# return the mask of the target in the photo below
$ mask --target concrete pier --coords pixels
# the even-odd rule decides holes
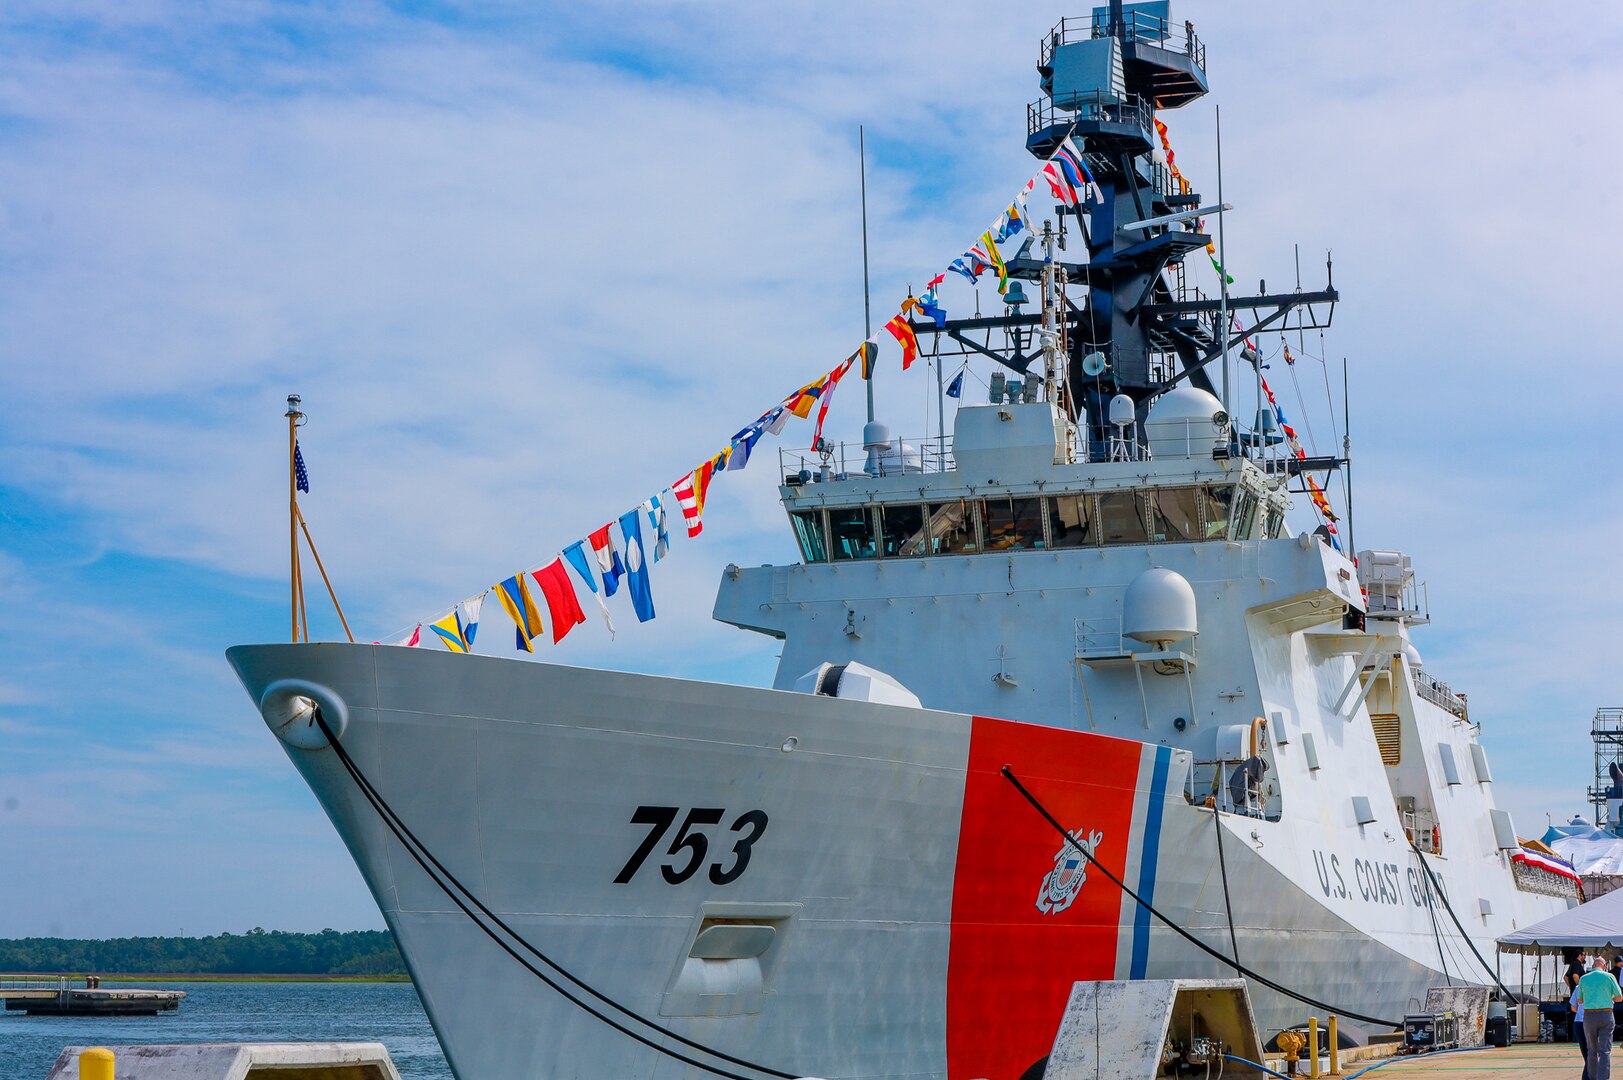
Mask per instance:
[[[401,1080],[387,1051],[380,1043],[225,1043],[219,1044],[136,1045],[93,1048],[74,1046],[65,1048],[45,1080],[81,1080],[80,1060],[87,1051],[111,1054],[117,1080],[287,1080]]]

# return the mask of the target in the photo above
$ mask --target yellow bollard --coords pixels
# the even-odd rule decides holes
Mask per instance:
[[[1340,1076],[1337,1017],[1333,1014],[1328,1017],[1328,1030],[1327,1037],[1329,1061],[1328,1076]]]
[[[115,1080],[115,1055],[110,1050],[103,1048],[91,1048],[82,1052],[78,1058],[80,1080]]]
[[[1309,1022],[1309,1078],[1317,1078],[1321,1075],[1319,1063],[1319,1022],[1317,1016],[1312,1016]]]

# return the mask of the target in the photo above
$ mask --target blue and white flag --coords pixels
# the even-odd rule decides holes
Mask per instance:
[[[484,600],[487,593],[483,592],[477,596],[464,600],[458,607],[458,613],[461,619],[463,630],[466,640],[470,647],[475,639]]]
[[[599,606],[603,618],[612,639],[615,635],[615,626],[610,612],[599,591],[585,551],[585,541],[578,541],[563,550],[563,556],[592,593]]]
[[[664,557],[669,548],[669,535],[667,527],[666,504],[661,495],[652,496],[642,504],[642,509],[647,513],[650,527],[653,531],[655,539],[652,559],[656,563]]]
[[[624,568],[610,532],[611,525],[606,525],[589,535],[588,540],[592,547],[598,568],[602,576],[604,597],[613,596],[617,591],[620,578],[624,572]]]
[[[741,471],[746,468],[754,445],[761,437],[764,431],[764,424],[760,418],[750,425],[736,433],[731,442],[731,450],[725,467],[727,471]]]
[[[309,479],[302,453],[302,449],[295,439],[295,452],[294,456],[295,478],[297,490],[306,493],[310,493]]]
[[[640,507],[627,512],[618,519],[626,548],[625,567],[629,590],[639,622],[646,622],[656,617],[651,594],[647,563],[643,552],[639,519]]]
[[[766,433],[776,436],[780,436],[788,420],[792,414],[780,403],[762,416],[761,423]]]
[[[967,370],[967,364],[957,374],[949,385],[946,391],[946,396],[954,398],[961,398],[963,381],[964,375]]]

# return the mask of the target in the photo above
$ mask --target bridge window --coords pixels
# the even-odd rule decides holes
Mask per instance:
[[[974,504],[963,498],[947,502],[929,504],[928,530],[930,547],[928,553],[935,554],[949,554],[979,551],[974,514]]]
[[[875,557],[876,551],[873,512],[869,507],[842,507],[829,509],[828,514],[830,543],[834,560],[840,561]]]
[[[1242,486],[1238,490],[1233,506],[1232,520],[1233,524],[1233,538],[1237,540],[1251,539],[1255,528],[1258,504],[1255,494]]]
[[[928,543],[923,505],[885,505],[880,508],[881,519],[880,554],[885,557],[904,556],[916,556],[926,552]]]
[[[1192,542],[1203,538],[1200,511],[1201,488],[1153,488],[1149,493],[1153,539],[1158,542]]]
[[[1142,494],[1136,491],[1112,491],[1101,493],[1098,498],[1099,526],[1103,541],[1106,545],[1147,543],[1149,534],[1146,523],[1145,504]]]
[[[1050,545],[1055,548],[1069,548],[1094,545],[1098,542],[1091,495],[1069,495],[1049,498]]]
[[[1265,538],[1278,538],[1284,534],[1284,522],[1283,509],[1271,503],[1267,510]]]
[[[790,515],[804,559],[807,563],[827,561],[828,556],[821,511],[796,511]]]
[[[985,499],[983,506],[983,523],[986,551],[1043,548],[1044,540],[1040,501],[1036,498],[1005,498]]]
[[[1230,484],[1201,489],[1202,535],[1204,539],[1225,539],[1228,534],[1230,509],[1235,489]]]

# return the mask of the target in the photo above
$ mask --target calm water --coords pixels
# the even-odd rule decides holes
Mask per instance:
[[[139,984],[147,988],[184,990],[188,995],[176,1012],[147,1018],[35,1018],[0,1012],[0,1077],[4,1080],[42,1080],[64,1046],[150,1043],[322,1041],[381,1041],[388,1049],[404,1080],[451,1080],[451,1074],[413,988],[409,983],[365,984],[329,983],[151,983]]]

